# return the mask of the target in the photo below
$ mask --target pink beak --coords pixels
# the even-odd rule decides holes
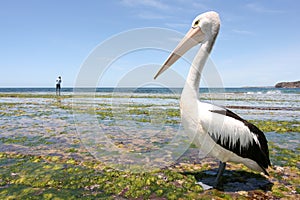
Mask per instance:
[[[192,27],[178,45],[173,51],[157,73],[154,78],[155,79],[166,70],[170,67],[181,57],[190,49],[201,42],[204,38],[204,34],[201,30],[200,27]]]

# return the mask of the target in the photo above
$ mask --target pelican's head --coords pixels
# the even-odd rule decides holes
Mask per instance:
[[[198,16],[193,20],[191,28],[184,37],[165,62],[154,78],[155,79],[166,70],[173,64],[190,49],[196,45],[200,43],[203,43],[207,41],[211,41],[213,43],[219,31],[220,23],[219,14],[213,11],[211,11],[202,14]]]

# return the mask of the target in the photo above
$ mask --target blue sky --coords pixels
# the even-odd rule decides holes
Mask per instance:
[[[224,1],[216,0],[212,1],[206,0],[172,0],[168,1],[150,0],[116,0],[112,1],[46,0],[42,1],[36,0],[12,0],[8,1],[0,0],[0,87],[53,87],[56,77],[61,74],[63,81],[63,87],[73,87],[81,66],[92,50],[98,45],[112,36],[135,28],[154,27],[166,28],[178,31],[184,34],[190,28],[192,20],[199,14],[212,10],[217,11],[221,18],[221,29],[212,53],[211,58],[222,78],[224,86],[228,87],[251,86],[271,86],[280,81],[292,81],[300,79],[299,65],[300,61],[300,42],[299,38],[300,32],[300,18],[299,14],[300,0],[256,0],[242,1],[232,0]],[[106,78],[107,82],[103,81],[101,86],[114,86],[120,77],[108,73]],[[166,57],[153,58],[153,62],[162,64]],[[188,68],[181,68],[178,73],[187,74]],[[135,62],[134,56],[129,56],[127,60],[130,67],[130,59]],[[123,74],[131,69],[122,66]],[[141,64],[143,56],[138,55]],[[145,64],[152,61],[148,57]]]

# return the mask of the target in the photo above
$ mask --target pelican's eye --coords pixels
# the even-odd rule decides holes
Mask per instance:
[[[194,22],[193,26],[198,26],[200,21],[201,20],[198,20]]]

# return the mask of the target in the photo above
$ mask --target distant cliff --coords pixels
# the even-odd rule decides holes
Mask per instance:
[[[278,88],[300,88],[300,81],[296,81],[294,82],[281,82],[276,84],[275,87]]]

